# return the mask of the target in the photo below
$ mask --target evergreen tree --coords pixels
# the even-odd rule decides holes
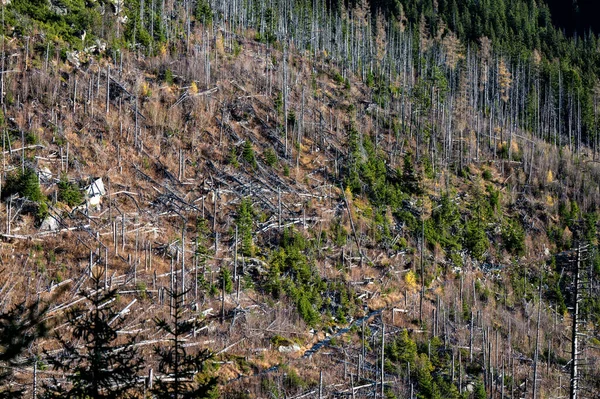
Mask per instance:
[[[420,184],[420,180],[416,170],[413,164],[411,153],[407,153],[404,158],[403,169],[400,177],[402,190],[407,193],[417,195],[417,196],[422,194],[423,190]]]
[[[417,347],[415,342],[410,337],[407,330],[403,329],[396,338],[396,339],[392,341],[386,349],[386,353],[389,359],[394,362],[398,362],[402,367],[409,363],[414,365],[417,354]]]
[[[48,329],[46,323],[42,320],[48,309],[47,305],[37,301],[29,305],[22,303],[16,305],[11,309],[0,314],[0,399],[21,398],[23,394],[23,389],[18,386],[13,380],[14,376],[13,369],[25,366],[28,362],[24,353],[37,339],[46,336]]]
[[[245,140],[243,149],[242,154],[243,159],[253,168],[256,168],[257,166],[256,158],[252,144],[250,141],[246,141]]]
[[[220,283],[220,287],[224,289],[225,293],[229,294],[233,292],[233,282],[232,278],[231,273],[226,267],[222,267],[220,271],[219,277]]]
[[[213,18],[212,10],[210,4],[207,0],[197,0],[196,5],[194,9],[194,15],[197,22],[203,23],[208,25],[212,23],[212,16]]]
[[[217,383],[217,378],[209,374],[209,370],[211,363],[212,353],[205,348],[195,353],[189,353],[185,345],[186,338],[194,329],[194,320],[184,317],[185,308],[183,302],[186,292],[180,293],[168,290],[168,294],[172,299],[171,319],[156,319],[155,321],[159,329],[169,336],[168,344],[154,347],[154,351],[158,358],[159,362],[158,368],[161,375],[153,385],[152,393],[159,399],[166,398],[182,399],[189,398],[199,399],[204,398],[218,398]]]
[[[99,278],[93,277],[94,289],[85,295],[90,306],[89,310],[82,305],[68,313],[68,324],[72,330],[72,336],[56,335],[62,349],[58,352],[46,353],[48,362],[54,369],[67,374],[65,385],[55,378],[46,386],[46,398],[121,398],[130,396],[136,384],[136,378],[142,366],[142,361],[138,356],[137,351],[133,345],[135,337],[122,343],[118,342],[117,331],[123,327],[124,322],[114,304],[117,294],[115,290],[105,291],[101,288]]]
[[[8,175],[4,186],[2,189],[2,193],[3,199],[14,194],[18,194],[35,202],[41,201],[43,198],[37,174],[32,168],[27,167],[22,171],[14,172]]]
[[[77,185],[68,181],[67,176],[63,175],[60,180],[57,184],[58,188],[58,200],[65,203],[71,207],[79,205],[83,201],[83,197]]]
[[[485,389],[485,387],[482,381],[478,381],[475,386],[474,397],[476,399],[485,399],[487,396]]]
[[[236,219],[241,239],[241,253],[246,256],[252,256],[253,252],[252,227],[254,212],[252,207],[252,203],[250,199],[245,198],[241,202]]]

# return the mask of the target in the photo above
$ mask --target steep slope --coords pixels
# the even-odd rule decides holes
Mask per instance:
[[[72,329],[62,322],[65,309],[88,305],[83,296],[92,276],[118,291],[115,298],[125,322],[118,336],[134,336],[146,364],[134,391],[141,396],[148,384],[142,380],[152,370],[158,380],[165,380],[152,347],[170,339],[152,320],[174,313],[167,290],[185,292],[182,316],[194,322],[185,345],[212,350],[219,371],[200,369],[199,380],[218,375],[221,397],[335,396],[440,397],[564,396],[567,392],[575,289],[574,246],[589,245],[579,273],[579,332],[586,332],[580,356],[580,398],[597,393],[598,329],[596,230],[599,183],[594,136],[581,100],[585,95],[575,68],[535,58],[513,63],[484,40],[476,51],[448,31],[438,37],[394,29],[379,17],[372,26],[365,7],[337,14],[301,3],[282,2],[267,7],[260,2],[136,3],[116,4],[41,4],[15,1],[7,11],[11,37],[4,36],[2,81],[3,127],[3,306],[37,300],[67,287],[52,303],[49,315],[54,333],[68,336]],[[45,359],[60,346],[52,337],[37,341],[31,353]],[[14,379],[30,391],[34,367],[15,372]],[[46,383],[56,373],[35,370]],[[87,34],[100,41],[90,49]],[[65,7],[71,12],[64,15],[51,7]],[[62,17],[45,18],[40,9]]]

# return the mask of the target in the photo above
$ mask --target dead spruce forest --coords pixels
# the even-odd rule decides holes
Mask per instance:
[[[600,319],[598,231],[600,196],[599,136],[600,62],[597,38],[592,31],[568,36],[552,24],[551,11],[542,1],[508,0],[457,1],[192,0],[3,0],[0,45],[0,120],[2,148],[0,219],[0,392],[1,398],[495,398],[598,398],[600,394]]]

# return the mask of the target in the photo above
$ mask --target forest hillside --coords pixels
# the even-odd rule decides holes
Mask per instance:
[[[545,2],[529,0],[365,0],[353,1],[317,0],[12,0],[1,3],[0,122],[3,146],[0,200],[0,397],[81,398],[477,398],[597,398],[600,391],[600,319],[598,231],[600,196],[600,55],[594,31],[577,34],[553,25],[556,18]]]

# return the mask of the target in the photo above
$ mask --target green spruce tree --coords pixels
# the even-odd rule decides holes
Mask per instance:
[[[24,390],[23,387],[17,384],[14,379],[14,370],[28,365],[29,361],[24,352],[39,338],[46,336],[48,331],[48,325],[43,321],[48,309],[48,305],[37,301],[29,305],[22,303],[15,305],[11,309],[0,314],[0,399],[19,398],[23,397]]]
[[[53,369],[66,374],[66,381],[60,381],[55,378],[45,385],[47,398],[108,398],[121,398],[131,396],[134,392],[138,373],[142,367],[142,361],[133,345],[135,337],[120,343],[116,332],[124,326],[124,320],[114,305],[117,294],[116,290],[107,291],[102,288],[98,277],[93,277],[94,289],[85,294],[88,306],[83,305],[69,312],[67,322],[72,331],[71,336],[61,334],[56,337],[62,349],[58,352],[46,352],[47,360]]]
[[[218,398],[217,383],[217,378],[210,374],[211,359],[213,355],[209,350],[203,349],[191,354],[186,346],[186,337],[194,330],[194,321],[185,316],[184,296],[186,292],[177,292],[168,290],[168,294],[172,299],[171,318],[159,318],[155,320],[159,329],[169,337],[166,345],[155,346],[154,351],[158,358],[159,362],[158,370],[160,375],[153,384],[152,393],[159,399]]]

